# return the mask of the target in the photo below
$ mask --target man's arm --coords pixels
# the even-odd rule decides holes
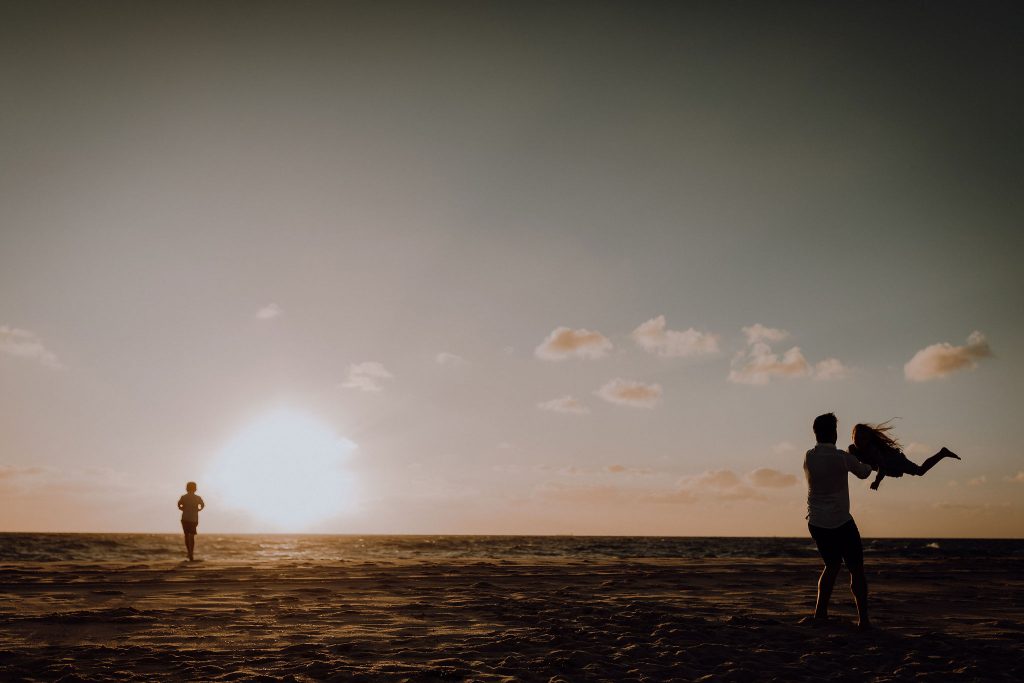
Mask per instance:
[[[843,451],[843,455],[848,471],[852,473],[860,479],[866,479],[870,474],[872,470],[871,466],[859,460],[855,457]]]
[[[202,511],[205,507],[205,504],[202,498],[200,497],[199,496],[198,505],[198,510]]]
[[[183,510],[184,508],[183,502],[183,498],[179,498],[179,500],[177,503],[177,507],[179,510]]]

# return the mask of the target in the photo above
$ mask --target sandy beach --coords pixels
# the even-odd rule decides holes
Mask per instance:
[[[1024,679],[1024,579],[1015,558],[927,559],[871,558],[868,564],[876,631],[861,634],[852,627],[853,606],[842,575],[837,586],[831,625],[820,629],[809,624],[819,563],[811,558],[708,559],[644,558],[575,561],[533,558],[516,560],[274,561],[238,564],[229,561],[71,564],[23,562],[3,565],[0,575],[0,677],[9,681],[219,680],[356,681],[424,680],[873,681],[1015,681]]]

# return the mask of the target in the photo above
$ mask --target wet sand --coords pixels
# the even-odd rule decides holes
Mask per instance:
[[[1015,559],[878,560],[869,564],[874,632],[860,633],[853,628],[854,611],[844,571],[837,584],[831,624],[821,629],[805,619],[812,609],[819,562],[805,559],[695,560],[512,561],[268,563],[241,566],[222,562],[102,565],[19,564],[0,567],[0,679],[7,681],[217,680],[356,681],[431,680],[538,681],[558,680],[657,681],[1024,681],[1024,573]]]

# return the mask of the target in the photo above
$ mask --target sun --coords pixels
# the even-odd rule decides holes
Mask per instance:
[[[338,516],[353,507],[353,477],[346,464],[357,444],[336,434],[327,426],[304,414],[289,410],[278,410],[251,423],[234,436],[217,454],[206,474],[204,486],[209,493],[216,493],[218,502],[206,502],[242,511],[274,531],[303,531],[318,523]]]

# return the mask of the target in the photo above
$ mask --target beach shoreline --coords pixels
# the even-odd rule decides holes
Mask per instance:
[[[0,668],[5,680],[369,680],[700,680],[939,680],[1019,680],[1024,678],[1024,584],[1016,558],[872,558],[867,562],[876,630],[865,634],[853,629],[854,611],[844,572],[836,588],[831,623],[819,628],[809,622],[820,561],[810,558],[577,558],[559,556],[491,559],[414,559],[329,561],[294,558],[239,563],[224,559],[195,562],[6,563],[1,565]]]

